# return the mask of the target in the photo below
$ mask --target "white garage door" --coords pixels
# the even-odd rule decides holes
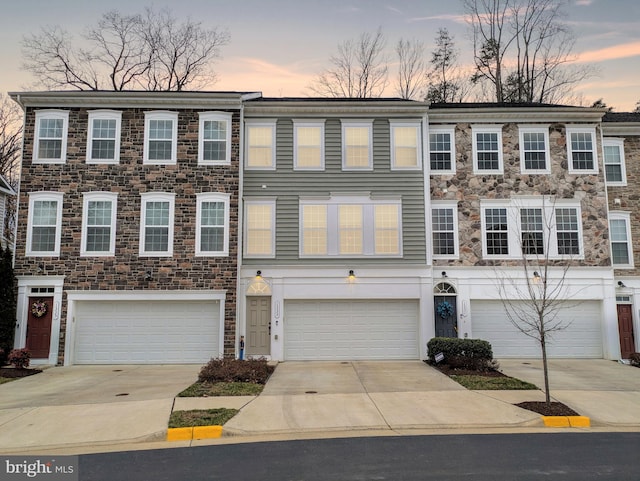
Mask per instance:
[[[411,300],[287,300],[285,305],[284,329],[285,359],[292,360],[418,359],[418,302]]]
[[[74,362],[78,364],[127,364],[202,363],[207,362],[210,358],[219,356],[219,338],[220,316],[219,301],[203,301],[199,300],[179,301],[80,301],[76,303],[75,322]]]
[[[569,302],[560,310],[559,317],[569,325],[566,329],[554,332],[547,346],[548,357],[565,358],[603,358],[601,320],[601,301],[580,301],[579,303]],[[528,357],[537,358],[541,356],[538,342],[521,333],[509,320],[506,316],[504,308],[500,301],[490,301],[479,300],[471,302],[471,309],[473,337],[489,341],[492,345],[494,357]]]

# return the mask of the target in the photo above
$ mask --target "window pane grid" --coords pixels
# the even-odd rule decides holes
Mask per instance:
[[[327,211],[326,206],[320,205],[305,205],[303,208],[303,253],[307,255],[321,255],[327,253]]]
[[[222,161],[226,160],[226,151],[227,121],[204,121],[203,134],[203,160],[208,161]]]
[[[272,207],[269,205],[247,205],[247,254],[252,255],[268,255],[272,254]]]
[[[572,132],[571,137],[572,163],[574,170],[592,170],[594,167],[594,159],[592,137],[590,133],[584,132]]]
[[[269,126],[250,126],[248,130],[248,165],[251,167],[271,167],[273,163],[272,155],[273,127]]]
[[[220,252],[224,250],[225,203],[216,201],[214,202],[201,202],[200,229],[200,250],[204,252]]]
[[[526,170],[546,170],[546,155],[545,134],[541,132],[523,132],[523,144],[525,167]]]
[[[433,250],[434,255],[455,255],[454,222],[453,209],[449,208],[436,208],[432,210],[432,228]]]
[[[345,133],[345,167],[369,167],[369,152],[370,148],[369,143],[369,128],[365,127],[345,127],[344,131]]]
[[[617,146],[604,146],[604,157],[606,180],[610,182],[623,182],[622,171],[622,161],[620,153],[620,148]]]
[[[577,210],[573,208],[557,208],[555,221],[557,234],[558,254],[563,255],[576,255],[580,254],[579,238],[578,225]]]
[[[486,209],[485,212],[487,248],[487,255],[509,255],[508,240],[507,210],[503,208],[496,208],[494,209]]]
[[[87,213],[86,252],[110,252],[111,244],[112,201],[90,201],[87,208]]]
[[[296,161],[298,167],[317,167],[317,168],[321,167],[322,138],[322,128],[312,126],[302,127],[296,127],[296,140],[297,144]]]
[[[363,254],[363,229],[362,206],[356,205],[341,205],[338,210],[339,248],[340,254]]]
[[[533,208],[535,209],[520,209],[522,242],[522,250],[525,255],[540,255],[544,254],[544,239],[543,232],[542,209]]]
[[[418,138],[418,132],[416,127],[395,127],[393,130],[394,134],[395,156],[395,164],[399,167],[416,167],[418,164],[418,150],[417,146]]]
[[[375,236],[375,253],[379,255],[384,255],[397,254],[400,252],[399,245],[399,214],[397,205],[375,205],[374,210]]]
[[[476,144],[477,166],[478,170],[499,170],[499,155],[498,134],[494,132],[486,132],[484,133],[476,133]]]

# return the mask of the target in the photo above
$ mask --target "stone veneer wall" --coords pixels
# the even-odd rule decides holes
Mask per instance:
[[[226,290],[224,340],[224,356],[233,356],[235,351],[236,292],[237,281],[238,213],[240,119],[238,110],[233,112],[231,166],[197,166],[199,116],[196,110],[180,110],[178,120],[177,165],[143,165],[144,109],[124,109],[122,115],[121,153],[118,165],[86,164],[88,109],[70,109],[66,164],[32,164],[35,116],[35,109],[29,108],[26,113],[15,270],[17,276],[35,275],[39,264],[44,264],[44,275],[65,275],[64,290]],[[28,202],[28,193],[41,191],[64,192],[60,257],[25,257]],[[110,191],[118,194],[115,257],[80,257],[83,192]],[[139,257],[140,193],[159,192],[176,193],[173,257]],[[217,192],[230,193],[229,257],[195,257],[196,213],[196,193]],[[67,299],[64,295],[61,316],[60,363],[64,353],[64,334],[66,330]],[[145,282],[144,275],[147,270],[153,271],[153,279]]]
[[[627,186],[608,186],[609,200],[609,208],[612,210],[626,211],[631,212],[630,224],[633,249],[634,263],[635,269],[615,269],[615,275],[620,276],[636,276],[640,275],[640,136],[635,136],[631,137],[625,137],[624,144]],[[613,204],[616,198],[621,200],[619,205]]]
[[[551,124],[549,130],[549,137],[551,161],[551,175],[521,174],[518,123],[504,123],[502,131],[503,147],[504,175],[477,175],[473,173],[472,134],[470,123],[456,124],[456,173],[452,175],[431,175],[431,200],[455,200],[458,204],[460,258],[456,260],[434,259],[434,266],[490,266],[498,263],[502,265],[519,265],[522,261],[498,261],[482,258],[482,236],[480,203],[481,199],[512,199],[518,196],[549,195],[561,199],[580,199],[583,229],[584,260],[573,260],[573,265],[588,266],[610,266],[610,256],[605,185],[602,169],[596,174],[581,175],[569,174],[568,169],[565,124]],[[601,152],[600,129],[596,129],[597,151]],[[560,265],[564,261],[551,261]]]

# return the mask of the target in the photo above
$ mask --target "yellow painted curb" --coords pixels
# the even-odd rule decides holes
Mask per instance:
[[[202,426],[179,428],[168,428],[166,440],[169,441],[181,441],[199,439],[221,438],[222,434],[222,426],[218,425],[214,425],[210,426]]]
[[[590,427],[590,418],[583,416],[542,416],[542,419],[546,427]]]

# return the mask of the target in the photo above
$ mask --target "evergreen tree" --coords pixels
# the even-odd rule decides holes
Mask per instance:
[[[0,365],[6,364],[6,359],[13,346],[14,335],[16,322],[16,305],[15,278],[12,263],[12,254],[9,248],[3,250],[0,246],[0,350]]]

